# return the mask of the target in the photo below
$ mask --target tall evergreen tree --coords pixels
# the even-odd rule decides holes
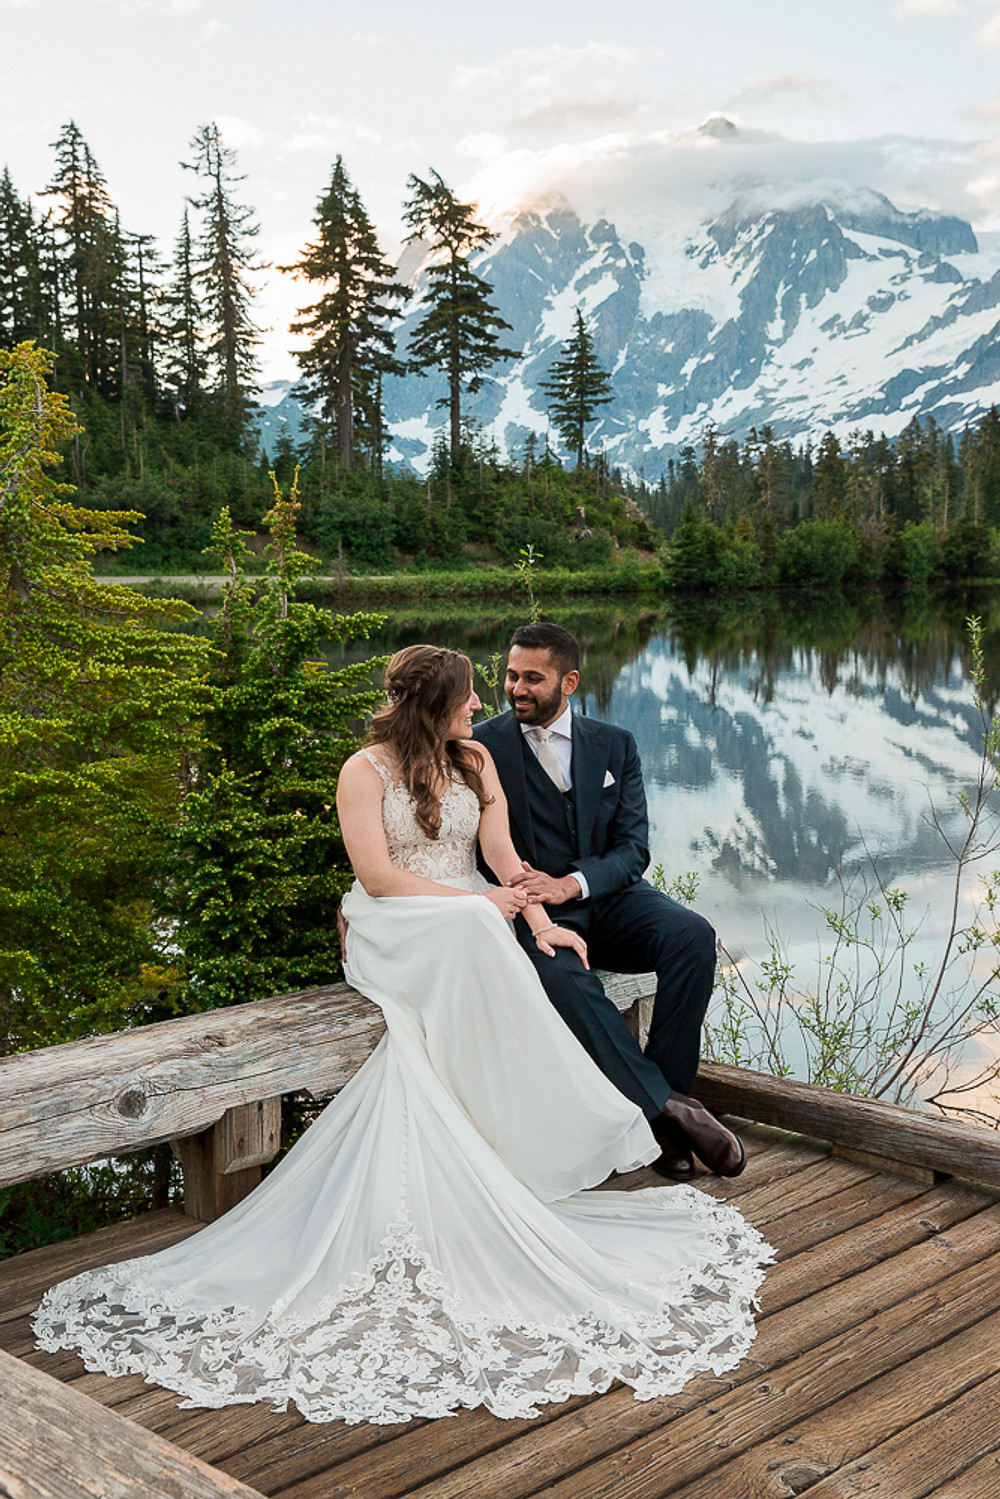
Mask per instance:
[[[434,170],[428,182],[411,173],[408,183],[410,194],[402,214],[411,231],[408,241],[425,240],[435,258],[427,272],[426,310],[410,339],[410,367],[420,375],[439,367],[447,375],[448,393],[438,404],[449,411],[451,459],[457,460],[462,444],[461,405],[463,380],[474,395],[482,386],[485,372],[499,361],[521,357],[519,351],[502,347],[498,330],[511,328],[489,299],[491,288],[468,264],[472,255],[492,242],[496,235],[474,218],[474,205],[462,202]]]
[[[826,519],[844,514],[848,499],[849,466],[836,435],[828,430],[820,442],[814,471],[812,497],[813,512],[816,519]]]
[[[101,170],[77,126],[70,120],[55,143],[56,171],[44,193],[56,199],[55,226],[62,236],[61,271],[68,302],[67,321],[88,387],[104,396],[115,396],[120,384],[120,327],[119,308],[126,257],[117,215]]]
[[[53,287],[47,264],[46,228],[35,219],[30,200],[19,197],[6,167],[0,177],[0,346],[9,347],[30,339],[52,343],[54,334]]]
[[[207,357],[201,339],[203,312],[197,280],[196,251],[191,231],[189,211],[185,208],[174,252],[173,272],[161,300],[162,379],[170,397],[176,419],[195,414],[206,377]]]
[[[548,397],[548,405],[553,423],[575,456],[577,468],[582,468],[586,429],[596,419],[599,408],[613,401],[612,383],[596,357],[593,339],[586,327],[579,306],[576,310],[574,334],[563,346],[560,357],[553,362],[547,377],[539,384]]]
[[[1000,524],[1000,409],[993,404],[982,417],[969,454],[969,482],[971,491],[973,516],[976,521],[994,525]]]
[[[323,286],[319,300],[303,310],[290,331],[310,335],[313,343],[295,355],[304,373],[298,389],[305,397],[320,404],[323,417],[335,432],[338,456],[345,467],[353,466],[357,409],[369,417],[366,427],[377,425],[381,412],[380,378],[387,373],[402,373],[404,366],[394,356],[394,341],[387,323],[402,314],[394,304],[409,297],[408,289],[395,281],[393,267],[383,258],[372,222],[338,154],[326,192],[319,201],[314,221],[318,230],[315,241],[306,246],[299,261],[284,269]]]
[[[204,215],[198,248],[197,279],[204,289],[204,303],[209,332],[208,352],[213,363],[221,406],[223,435],[228,445],[238,452],[247,450],[258,370],[256,347],[261,339],[250,312],[254,291],[248,276],[264,267],[253,259],[253,242],[259,232],[251,208],[236,201],[235,186],[244,179],[235,173],[236,153],[224,146],[218,126],[213,122],[202,127],[192,140],[193,161],[181,165],[196,172],[206,184],[203,193],[188,200]]]

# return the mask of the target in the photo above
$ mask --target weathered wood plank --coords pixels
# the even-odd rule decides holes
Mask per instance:
[[[1000,1340],[1000,1314],[996,1313],[926,1352],[874,1379],[821,1411],[807,1410],[803,1419],[785,1429],[780,1437],[753,1444],[745,1453],[713,1470],[708,1476],[674,1491],[675,1499],[717,1499],[720,1493],[753,1495],[755,1499],[782,1499],[839,1470],[906,1429],[910,1424],[943,1408],[996,1373],[996,1350]],[[782,1398],[795,1402],[795,1391],[783,1383]]]
[[[1000,1133],[962,1122],[944,1119],[900,1106],[719,1064],[703,1064],[699,1072],[696,1094],[709,1107],[719,1113],[740,1115],[919,1167],[958,1175],[993,1186],[1000,1186]]]
[[[303,1090],[319,1098],[332,1096],[349,1080],[385,1032],[381,1011],[343,982],[0,1059],[0,1186],[153,1144],[200,1133],[237,1105],[273,1100],[261,1126],[265,1136],[274,1124],[273,1103],[284,1093]],[[649,975],[608,975],[607,992],[624,1009],[650,990]],[[235,1171],[256,1163],[246,1159]],[[261,1150],[260,1161],[272,1158]]]
[[[1000,1491],[1000,1453],[993,1452],[962,1472],[958,1477],[948,1479],[928,1493],[927,1499],[996,1499]]]
[[[307,1422],[294,1407],[283,1413],[261,1404],[228,1407],[220,1411],[167,1409],[155,1402],[136,1400],[121,1408],[122,1413],[212,1465],[224,1465],[229,1472],[232,1466],[226,1461],[249,1452],[261,1453],[261,1472],[266,1468],[266,1455],[271,1449],[284,1450],[309,1434],[315,1437],[324,1432],[350,1432],[357,1435],[359,1448],[367,1440],[369,1432],[385,1432],[386,1428],[362,1426],[347,1428],[338,1423],[323,1425]],[[267,1483],[254,1485],[269,1493]],[[234,1470],[230,1476],[241,1477]]]
[[[649,1453],[676,1454],[683,1442],[679,1419],[694,1414],[718,1415],[727,1399],[738,1412],[757,1381],[779,1371],[783,1386],[788,1365],[813,1352],[817,1390],[823,1392],[823,1365],[849,1337],[876,1325],[874,1319],[892,1313],[902,1327],[937,1304],[946,1313],[960,1273],[972,1276],[960,1315],[974,1321],[985,1304],[995,1304],[976,1278],[982,1271],[982,1256],[995,1257],[984,1281],[990,1286],[1000,1271],[1000,1208],[990,1208],[901,1254],[769,1315],[766,1288],[787,1268],[780,1264],[768,1272],[758,1337],[743,1364],[720,1379],[696,1377],[676,1395],[644,1404],[635,1401],[630,1390],[616,1388],[600,1399],[507,1443],[501,1448],[412,1489],[412,1499],[464,1499],[468,1493],[500,1494],[505,1499],[522,1499],[582,1468],[599,1466],[604,1495],[619,1499],[614,1479],[621,1450]],[[304,1485],[289,1492],[289,1499],[319,1499],[321,1488]],[[658,1469],[656,1499],[668,1493],[666,1460]],[[580,1499],[589,1490],[575,1490],[567,1478],[558,1499]],[[379,1490],[365,1482],[366,1499],[378,1499]],[[328,1499],[337,1499],[348,1491],[331,1485]],[[415,1477],[417,1451],[411,1446]]]
[[[869,1494],[906,1495],[908,1499],[925,1499],[945,1482],[951,1482],[955,1494],[965,1499],[964,1471],[985,1456],[1000,1450],[1000,1374],[995,1374],[932,1415],[914,1423],[846,1468],[822,1480],[809,1490],[810,1499],[862,1499]]]
[[[383,1428],[367,1424],[346,1428],[342,1423],[308,1424],[293,1431],[214,1459],[228,1474],[253,1484],[267,1494],[282,1493],[291,1486],[314,1479],[336,1492],[337,1472],[349,1463],[353,1471],[365,1471],[389,1446],[403,1456],[411,1443],[424,1431],[442,1426],[440,1422],[417,1422]],[[447,1450],[449,1462],[459,1445],[456,1460],[460,1462],[467,1413],[444,1423],[446,1429],[432,1438],[441,1450]],[[364,1480],[354,1492],[367,1499],[367,1484]],[[187,1436],[179,1435],[177,1439],[187,1447]]]
[[[708,1177],[699,1183],[700,1189],[721,1200],[730,1201],[758,1227],[762,1229],[786,1214],[812,1204],[821,1204],[842,1189],[873,1178],[875,1174],[870,1169],[822,1156],[804,1169],[760,1182],[745,1180],[746,1174],[734,1180]]]
[[[381,1012],[346,985],[337,984],[0,1059],[0,1187],[74,1165],[199,1132],[216,1122],[232,1107],[302,1089],[320,1097],[332,1095],[348,1081],[385,1032]]]
[[[88,1494],[98,1499],[134,1499],[138,1493],[165,1499],[260,1499],[259,1493],[74,1390],[6,1354],[0,1352],[0,1392],[4,1418],[0,1426],[0,1489],[8,1499],[80,1499]]]
[[[937,1190],[912,1181],[880,1175],[866,1179],[832,1194],[821,1204],[814,1203],[785,1214],[768,1229],[773,1238],[779,1238],[783,1258],[832,1239],[856,1226],[881,1215],[897,1204],[907,1204],[923,1198]],[[983,1205],[976,1188],[970,1186],[967,1191],[978,1207]]]
[[[281,1141],[281,1098],[279,1096],[231,1108],[213,1128],[213,1166],[216,1173],[223,1175],[232,1174],[269,1163],[277,1154]]]

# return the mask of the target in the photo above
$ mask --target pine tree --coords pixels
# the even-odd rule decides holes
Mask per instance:
[[[0,1053],[123,1026],[154,998],[170,958],[158,945],[150,908],[180,796],[184,753],[196,737],[207,651],[204,641],[161,624],[186,620],[197,612],[185,604],[151,600],[92,576],[91,557],[130,544],[134,514],[83,509],[72,501],[72,487],[52,479],[50,471],[77,427],[66,398],[47,389],[53,356],[26,342],[0,355],[0,848]]]
[[[0,346],[9,347],[30,339],[52,343],[54,335],[52,292],[46,272],[46,229],[36,221],[29,199],[21,200],[6,168],[0,178]]]
[[[57,171],[44,193],[57,199],[55,226],[61,233],[63,244],[60,258],[62,278],[68,295],[67,321],[88,387],[104,396],[114,396],[119,390],[121,349],[119,309],[126,256],[116,210],[110,198],[104,176],[77,126],[70,120],[55,144]]]
[[[991,525],[1000,524],[1000,409],[993,404],[983,416],[974,437],[969,456],[969,479],[972,496],[972,511],[976,521]]]
[[[699,492],[703,498],[708,517],[714,524],[719,524],[723,517],[726,499],[717,430],[711,423],[706,427],[702,442],[703,449],[700,473]]]
[[[612,383],[596,357],[593,340],[586,327],[581,310],[577,307],[574,334],[563,347],[560,357],[554,361],[546,378],[540,381],[541,388],[549,398],[548,405],[553,423],[575,456],[577,468],[582,468],[586,429],[596,418],[599,407],[613,401]]]
[[[200,340],[203,314],[197,281],[196,253],[191,231],[189,211],[185,208],[174,252],[173,274],[161,300],[162,319],[161,338],[163,347],[162,370],[163,381],[169,391],[177,420],[196,413],[207,372],[207,357]]]
[[[483,384],[485,371],[501,360],[520,358],[520,352],[500,346],[499,330],[511,328],[489,300],[491,286],[470,268],[470,257],[497,237],[474,217],[474,205],[461,202],[436,171],[428,182],[411,173],[408,184],[411,196],[404,205],[403,216],[411,231],[407,241],[426,240],[434,259],[427,272],[426,310],[410,339],[410,368],[421,375],[438,366],[447,375],[448,393],[438,404],[449,411],[451,460],[457,461],[462,447],[462,381],[467,381],[469,393],[475,394]]]
[[[312,336],[311,347],[295,355],[304,373],[297,390],[308,400],[320,402],[323,419],[335,430],[338,456],[345,467],[353,466],[357,418],[360,414],[370,443],[380,457],[381,379],[387,373],[402,373],[404,366],[394,356],[394,341],[387,323],[402,314],[393,304],[410,296],[406,288],[394,280],[393,267],[383,258],[372,222],[338,154],[329,186],[318,204],[314,222],[319,230],[314,242],[306,246],[299,261],[285,269],[323,286],[319,301],[303,310],[290,331]]]
[[[828,431],[820,442],[814,471],[812,496],[813,514],[816,519],[827,519],[843,515],[847,504],[849,468],[836,435]]]
[[[192,142],[193,162],[181,164],[205,179],[204,193],[188,200],[204,216],[198,248],[196,279],[205,290],[204,303],[209,331],[208,352],[214,366],[225,442],[236,452],[248,450],[254,391],[258,373],[256,347],[261,338],[249,312],[254,292],[248,276],[264,267],[253,260],[252,245],[259,231],[250,207],[237,203],[234,189],[244,179],[234,173],[236,154],[224,145],[217,125],[212,122],[198,130]]]

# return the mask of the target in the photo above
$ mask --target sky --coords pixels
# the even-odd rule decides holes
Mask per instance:
[[[266,0],[0,0],[0,155],[21,194],[38,193],[53,175],[52,145],[65,122],[75,119],[102,170],[127,230],[154,234],[169,252],[194,178],[181,167],[196,129],[213,118],[238,154],[243,198],[259,216],[259,256],[275,266],[293,262],[310,236],[313,212],[339,152],[379,229],[388,254],[398,254],[407,177],[434,169],[493,216],[561,191],[581,214],[639,221],[751,182],[770,199],[826,181],[876,188],[904,208],[924,207],[962,214],[981,232],[1000,232],[1000,0],[738,0],[474,0],[370,1]],[[303,284],[271,271],[260,274],[265,378],[294,377],[287,323],[303,300]],[[734,136],[700,128],[717,116],[738,126]]]

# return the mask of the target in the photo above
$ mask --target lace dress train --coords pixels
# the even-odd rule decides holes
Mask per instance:
[[[733,1368],[754,1338],[753,1299],[771,1250],[739,1213],[686,1185],[630,1192],[585,1190],[614,1172],[648,1163],[658,1151],[643,1115],[606,1080],[548,1003],[531,965],[493,903],[482,898],[474,861],[478,803],[463,782],[451,786],[443,801],[441,835],[432,842],[418,828],[409,796],[371,755],[386,783],[383,813],[393,862],[470,892],[467,897],[370,898],[357,883],[344,901],[349,924],[346,977],[384,1010],[388,1032],[367,1062],[257,1190],[234,1210],[187,1241],[151,1256],[84,1273],[49,1290],[34,1319],[40,1347],[79,1349],[87,1368],[114,1374],[136,1372],[183,1395],[187,1405],[212,1407],[266,1400],[283,1409],[291,1400],[309,1420],[396,1422],[483,1404],[499,1417],[532,1416],[546,1403],[625,1382],[643,1399],[674,1392],[696,1372]]]

